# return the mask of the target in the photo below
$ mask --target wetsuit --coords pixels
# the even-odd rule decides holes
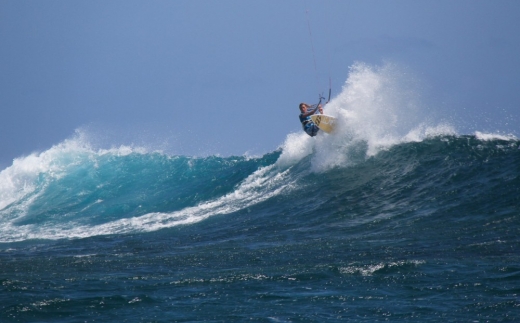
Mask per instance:
[[[312,137],[317,135],[319,129],[309,116],[305,117],[301,114],[299,116],[300,121],[302,124],[303,129],[308,135]]]

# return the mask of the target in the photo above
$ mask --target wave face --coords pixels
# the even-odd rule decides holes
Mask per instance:
[[[93,150],[77,138],[65,142],[39,155],[15,160],[13,166],[0,173],[3,183],[0,215],[4,223],[0,239],[4,242],[39,239],[79,238],[100,235],[151,231],[180,224],[194,223],[212,215],[232,212],[262,201],[276,192],[269,191],[279,175],[265,177],[269,167],[262,167],[273,163],[277,154],[273,153],[258,159],[242,157],[220,157],[194,158],[179,156],[172,157],[159,153],[148,153],[143,149],[135,149],[128,147],[106,150]]]
[[[242,322],[247,320],[266,322],[360,322],[519,321],[518,281],[520,277],[520,141],[513,136],[479,133],[459,136],[451,125],[424,123],[421,110],[407,91],[404,99],[395,95],[402,92],[392,67],[376,69],[360,64],[354,66],[341,94],[326,107],[328,113],[337,117],[340,127],[337,133],[310,138],[303,133],[289,134],[279,149],[258,157],[179,157],[135,147],[93,148],[83,133],[43,152],[16,159],[11,166],[0,172],[0,285],[1,315],[6,322],[33,321],[71,321]]]
[[[349,167],[326,167],[318,172],[316,168],[329,161],[330,155],[321,161],[320,147],[304,147],[294,142],[306,139],[298,135],[287,140],[286,146],[296,146],[272,152],[261,157],[216,157],[196,158],[150,153],[127,147],[96,151],[69,141],[37,156],[16,160],[12,166],[0,173],[3,182],[0,216],[2,220],[1,242],[9,242],[38,239],[86,238],[91,236],[155,231],[159,229],[195,223],[216,215],[236,213],[252,207],[272,209],[273,205],[290,205],[296,215],[308,213],[309,202],[315,210],[331,210],[331,215],[320,212],[320,220],[325,220],[327,216],[352,218],[354,223],[374,220],[366,214],[374,214],[380,219],[409,214],[414,219],[418,216],[430,217],[434,213],[447,217],[445,209],[473,210],[477,213],[490,214],[499,205],[511,205],[511,211],[516,210],[518,188],[519,152],[517,140],[481,134],[473,136],[437,136],[418,142],[401,143],[379,152],[376,156],[366,157],[367,144],[362,142],[347,147],[337,146],[335,158],[348,161]],[[332,212],[332,210],[344,210],[347,205],[350,212]]]

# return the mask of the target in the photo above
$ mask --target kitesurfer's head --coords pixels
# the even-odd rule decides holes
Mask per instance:
[[[306,103],[300,103],[299,108],[302,113],[304,113],[308,106]]]

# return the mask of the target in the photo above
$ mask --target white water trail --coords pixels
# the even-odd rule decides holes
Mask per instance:
[[[290,180],[287,175],[290,169],[279,172],[275,165],[271,165],[259,169],[248,177],[232,192],[222,197],[174,212],[150,213],[140,216],[121,219],[106,223],[92,226],[81,225],[71,222],[60,224],[14,225],[12,221],[6,222],[0,230],[0,242],[6,242],[21,241],[31,239],[48,239],[52,240],[59,239],[84,238],[93,236],[142,232],[149,232],[176,226],[196,223],[216,215],[232,213],[259,203],[279,194],[295,185],[294,180]]]

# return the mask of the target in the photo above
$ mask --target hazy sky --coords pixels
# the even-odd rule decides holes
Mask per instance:
[[[354,62],[363,62],[376,66],[390,61],[408,68],[424,86],[423,103],[445,118],[453,121],[460,134],[483,131],[512,133],[519,137],[520,69],[520,1],[437,0],[367,1],[324,0],[308,1],[273,0],[251,1],[238,0],[200,1],[112,1],[0,0],[0,167],[5,169],[16,157],[43,150],[72,136],[76,129],[83,129],[108,145],[127,143],[163,146],[172,153],[190,155],[263,153],[276,149],[288,133],[300,131],[297,105],[302,101],[317,101],[319,91],[328,91],[328,77],[332,78],[333,94],[339,92]],[[310,23],[316,61],[315,69],[307,18]]]

